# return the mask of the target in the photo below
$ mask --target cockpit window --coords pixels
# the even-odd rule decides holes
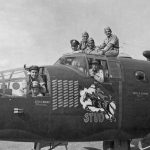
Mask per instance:
[[[77,56],[79,57],[63,57],[59,59],[56,63],[56,64],[60,64],[68,66],[73,68],[85,74],[87,74],[87,66],[85,58],[83,57]]]
[[[12,73],[13,72],[4,72],[3,75],[5,78],[5,79],[9,79]]]
[[[22,71],[17,71],[13,72],[12,77],[13,78],[25,78],[25,74],[24,71],[20,70]]]
[[[36,93],[38,95],[33,95],[36,96],[49,96],[50,92],[50,85],[46,83],[48,82],[49,84],[50,80],[50,79],[48,71],[46,67],[39,67],[39,73],[37,79],[36,77],[36,82],[34,79],[30,80],[31,79],[31,75],[28,68],[15,69],[7,71],[1,71],[0,74],[0,97],[18,97],[23,96],[21,97],[31,96]],[[43,85],[45,87],[44,91],[41,90]],[[39,94],[41,91],[44,93]]]
[[[59,59],[56,63],[57,64],[67,65],[71,65],[74,58],[75,57],[67,57],[65,58],[63,57]]]
[[[0,97],[4,97],[19,96],[25,96],[27,91],[26,90],[27,81],[26,80],[26,75],[25,70],[21,69],[19,70],[14,70],[7,72],[9,71],[4,71],[0,73]]]
[[[121,72],[120,63],[119,63],[115,61],[109,61],[109,69],[110,77],[116,79],[121,79]]]
[[[104,82],[108,80],[108,68],[106,60],[97,59],[93,58],[88,58],[89,72],[89,76],[94,77],[94,79],[95,79],[100,82]]]

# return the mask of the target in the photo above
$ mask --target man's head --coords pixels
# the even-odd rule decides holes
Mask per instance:
[[[106,27],[105,29],[104,27],[104,31],[107,37],[109,38],[111,36],[112,32],[110,27]]]
[[[73,40],[70,41],[71,47],[73,51],[77,51],[78,50],[79,42],[78,41],[73,39]]]
[[[82,35],[82,41],[87,41],[89,37],[89,34],[87,32],[83,32]]]
[[[92,60],[91,65],[92,65],[92,69],[93,71],[97,71],[98,69],[98,64],[99,64],[97,60],[93,59],[95,60]]]
[[[29,69],[30,73],[32,78],[35,79],[38,77],[39,73],[39,67],[37,66],[31,66]]]
[[[95,43],[93,38],[89,38],[88,41],[88,47],[91,48],[91,49],[95,47]]]
[[[38,81],[33,81],[31,86],[32,96],[37,96],[40,92],[40,85]]]

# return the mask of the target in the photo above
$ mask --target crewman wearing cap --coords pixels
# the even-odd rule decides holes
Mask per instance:
[[[43,96],[42,92],[41,91],[41,87],[38,81],[33,81],[31,85],[31,90],[33,98],[34,97],[39,96]]]
[[[90,35],[86,32],[83,32],[82,35],[82,39],[79,45],[79,49],[81,50],[85,50],[87,47],[87,43],[89,36]]]
[[[112,35],[112,31],[110,27],[106,27],[105,29],[104,27],[104,32],[107,37],[104,41],[100,46],[101,51],[102,49],[102,54],[107,56],[108,57],[117,57],[119,53],[119,40],[117,36],[113,34]]]
[[[105,82],[104,81],[104,73],[103,69],[101,65],[98,61],[98,60],[93,59],[91,63],[91,69],[89,69],[89,73],[91,77],[92,77],[97,81],[101,83]]]
[[[29,90],[31,90],[32,83],[33,81],[37,81],[40,85],[42,93],[45,94],[46,92],[46,84],[43,79],[39,74],[39,67],[37,66],[31,66],[29,69],[30,73],[29,80]]]
[[[84,53],[91,54],[100,54],[100,50],[98,46],[95,46],[95,42],[93,38],[89,38],[88,40],[87,47],[84,51]]]
[[[72,50],[74,51],[78,51],[79,49],[79,42],[77,40],[73,39],[70,41],[70,42]]]

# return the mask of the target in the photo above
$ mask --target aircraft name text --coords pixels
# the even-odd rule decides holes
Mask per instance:
[[[135,91],[131,94],[138,96],[138,97],[141,96],[148,96],[150,94],[147,92],[141,92]]]
[[[49,101],[45,101],[35,100],[35,105],[45,106],[49,106],[47,105],[51,102]]]
[[[83,118],[85,123],[92,123],[92,122],[96,123],[100,123],[104,122],[105,117],[103,113],[87,113],[83,116],[85,117]]]

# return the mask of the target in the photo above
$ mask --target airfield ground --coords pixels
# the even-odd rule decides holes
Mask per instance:
[[[70,142],[68,145],[68,150],[102,150],[102,142],[77,142],[73,143],[75,142]],[[33,147],[33,143],[17,142],[11,142],[5,141],[1,141],[0,144],[0,150],[31,150]],[[53,150],[66,150],[64,146],[58,146],[58,147]],[[42,148],[42,150],[48,150],[48,147],[44,147],[46,148]]]
[[[103,150],[102,146],[102,142],[70,142],[68,145],[68,150]],[[33,143],[21,142],[14,142],[4,141],[0,141],[0,150],[32,150],[33,146]],[[55,150],[66,150],[64,146],[59,146],[54,149]],[[44,147],[46,148],[42,148],[42,150],[48,150],[49,147]],[[136,144],[136,141],[133,141],[132,144]],[[132,150],[137,150],[136,148],[132,148]]]

